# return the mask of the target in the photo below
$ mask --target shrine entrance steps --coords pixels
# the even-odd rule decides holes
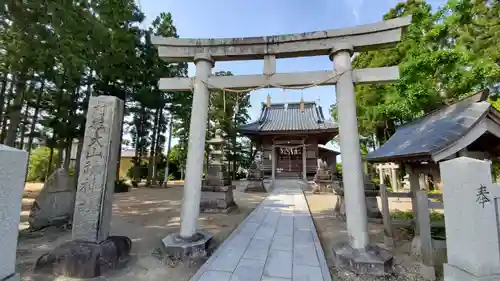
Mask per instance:
[[[279,172],[281,173],[277,173],[276,176],[277,179],[297,179],[297,180],[302,178],[302,172]]]
[[[274,188],[270,195],[248,216],[224,242],[190,280],[195,281],[233,281],[242,280],[255,281],[278,280],[282,281],[305,280],[331,281],[325,258],[303,191],[307,186],[306,182],[299,180],[275,180],[273,184]]]

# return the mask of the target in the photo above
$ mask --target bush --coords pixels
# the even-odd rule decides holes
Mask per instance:
[[[431,190],[433,191],[428,191],[428,194],[441,194],[442,196],[442,191],[440,190]],[[439,199],[428,199],[434,202],[443,202],[443,199],[441,198]]]
[[[115,182],[114,192],[116,193],[120,193],[129,192],[131,186],[124,181],[126,180],[121,179]]]
[[[49,175],[47,174],[50,155],[50,147],[39,147],[31,152],[29,160],[28,167],[27,182],[44,182]],[[58,151],[54,150],[51,167],[50,171],[54,171],[56,169],[58,156]]]

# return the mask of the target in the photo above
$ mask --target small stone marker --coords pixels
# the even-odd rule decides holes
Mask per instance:
[[[0,144],[0,229],[1,233],[0,238],[0,247],[2,254],[0,261],[0,280],[12,281],[19,280],[19,276],[15,272],[16,256],[18,233],[20,218],[22,195],[24,190],[26,171],[28,156],[27,152],[19,150]]]
[[[99,96],[90,99],[81,160],[81,169],[79,174],[75,207],[73,226],[72,239],[96,242],[105,240],[109,233],[113,197],[118,157],[118,150],[121,146],[120,141],[121,125],[123,113],[123,101],[111,96]]]
[[[41,191],[37,196],[31,208],[29,219],[30,228],[37,230],[49,226],[58,226],[70,223],[73,218],[73,214],[75,207],[75,202],[76,190],[73,184],[73,180],[65,169],[59,168],[51,174],[45,182]]]
[[[36,273],[56,275],[62,275],[75,278],[94,278],[109,270],[119,267],[128,261],[132,244],[130,238],[123,236],[109,236],[112,207],[112,200],[114,189],[118,156],[118,150],[121,146],[120,139],[123,111],[123,101],[113,96],[91,97],[89,103],[81,161],[81,169],[79,174],[73,222],[72,240],[57,247],[49,253],[43,255],[36,261],[34,269]]]
[[[498,197],[500,197],[500,185],[492,183],[491,170],[491,164],[485,161],[465,157],[462,157],[440,163],[441,176],[443,187],[443,193],[448,263],[444,265],[444,280],[449,281],[494,280],[500,280],[500,249],[498,211]]]

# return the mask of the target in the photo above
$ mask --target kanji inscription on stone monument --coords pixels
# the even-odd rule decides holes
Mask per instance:
[[[123,109],[123,101],[111,96],[100,96],[90,98],[81,160],[81,171],[79,175],[73,225],[73,239],[99,242],[107,238],[109,230],[109,222],[111,215],[111,208],[114,185],[116,174],[116,164],[118,155]]]
[[[489,195],[489,191],[488,191],[486,186],[484,185],[480,185],[480,186],[478,189],[476,202],[482,205],[483,209],[485,204],[491,201],[488,195]]]

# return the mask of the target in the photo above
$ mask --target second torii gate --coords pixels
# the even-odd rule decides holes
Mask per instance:
[[[196,224],[199,213],[206,128],[208,113],[209,89],[241,89],[273,87],[291,87],[311,85],[336,85],[340,144],[342,155],[343,183],[345,187],[347,226],[350,241],[337,245],[334,249],[337,265],[349,266],[362,271],[366,270],[357,261],[360,254],[371,259],[369,273],[385,272],[392,259],[379,254],[373,245],[369,245],[362,165],[361,160],[354,90],[354,84],[394,82],[399,78],[398,66],[362,69],[352,69],[351,58],[354,52],[376,50],[393,46],[401,40],[403,27],[408,26],[412,20],[409,16],[350,28],[275,36],[217,39],[186,39],[155,37],[151,40],[157,48],[161,58],[169,62],[194,62],[196,66],[196,76],[192,78],[162,78],[159,82],[160,89],[164,91],[194,91],[189,136],[187,162],[181,217],[181,233],[171,235],[170,239],[165,238],[163,243],[171,243],[183,248],[191,245],[198,246],[202,243],[205,233],[197,231]],[[276,73],[276,59],[319,55],[328,55],[333,62],[333,71],[317,71],[297,73]],[[253,60],[264,59],[264,72],[260,75],[223,76],[212,76],[211,71],[216,61]]]

